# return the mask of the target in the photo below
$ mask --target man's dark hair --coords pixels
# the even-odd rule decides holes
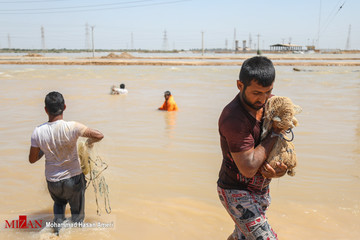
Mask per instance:
[[[49,114],[53,116],[57,116],[62,114],[64,110],[65,106],[65,102],[62,94],[58,92],[53,91],[53,92],[48,93],[45,98],[45,106]]]
[[[123,89],[125,88],[125,84],[120,84],[120,88]]]
[[[165,91],[164,93],[165,97],[166,95],[170,96],[171,94],[171,92],[169,91]]]
[[[244,61],[241,68],[239,76],[239,80],[244,84],[245,88],[250,85],[251,81],[254,80],[260,85],[264,87],[270,86],[274,81],[275,79],[275,69],[271,60],[263,56],[255,56]]]

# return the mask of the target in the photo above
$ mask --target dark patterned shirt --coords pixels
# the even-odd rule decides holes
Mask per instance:
[[[222,165],[219,173],[218,186],[224,189],[232,189],[245,190],[260,194],[266,193],[271,179],[265,179],[258,171],[253,178],[245,178],[239,171],[231,155],[231,152],[242,152],[256,147],[260,142],[261,130],[262,122],[257,120],[246,110],[241,102],[239,95],[237,95],[223,110],[219,119],[219,127],[220,141],[223,158]]]

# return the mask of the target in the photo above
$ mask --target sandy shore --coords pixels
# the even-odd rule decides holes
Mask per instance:
[[[56,57],[36,57],[16,56],[18,57],[10,56],[0,56],[0,64],[33,65],[143,65],[166,66],[175,66],[179,65],[186,66],[240,66],[244,60],[248,58],[248,56],[225,57],[221,56],[217,57],[147,57],[146,58],[140,57],[136,57],[124,59],[118,58],[108,58],[104,57],[100,58],[78,58]],[[356,57],[309,57],[305,56],[293,57],[287,57],[275,56],[271,58],[276,66],[360,66],[360,58]]]

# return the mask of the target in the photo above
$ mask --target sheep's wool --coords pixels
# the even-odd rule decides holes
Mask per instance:
[[[276,96],[272,96],[267,102],[265,106],[264,120],[263,124],[262,135],[263,140],[267,134],[271,134],[272,130],[272,125],[285,131],[287,131],[297,126],[298,122],[295,115],[301,112],[301,107],[294,105],[290,99],[286,97]],[[284,139],[286,137],[279,137],[268,157],[266,161],[276,170],[278,162],[283,163],[287,166],[287,174],[291,176],[295,176],[295,172],[294,168],[296,167],[297,163],[295,148],[293,143]]]

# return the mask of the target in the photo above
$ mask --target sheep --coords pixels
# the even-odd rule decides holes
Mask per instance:
[[[292,101],[287,97],[277,96],[273,96],[267,101],[265,105],[265,109],[263,125],[262,130],[261,139],[263,139],[269,134],[271,134],[273,126],[288,132],[289,131],[292,133],[291,129],[298,125],[298,122],[294,115],[298,114],[302,111],[301,107],[297,105],[294,105]],[[268,157],[266,161],[275,169],[277,168],[277,162],[284,163],[287,167],[287,174],[291,176],[295,176],[295,168],[297,164],[296,154],[295,150],[294,145],[291,141],[285,138],[283,134],[281,134],[274,146]]]

